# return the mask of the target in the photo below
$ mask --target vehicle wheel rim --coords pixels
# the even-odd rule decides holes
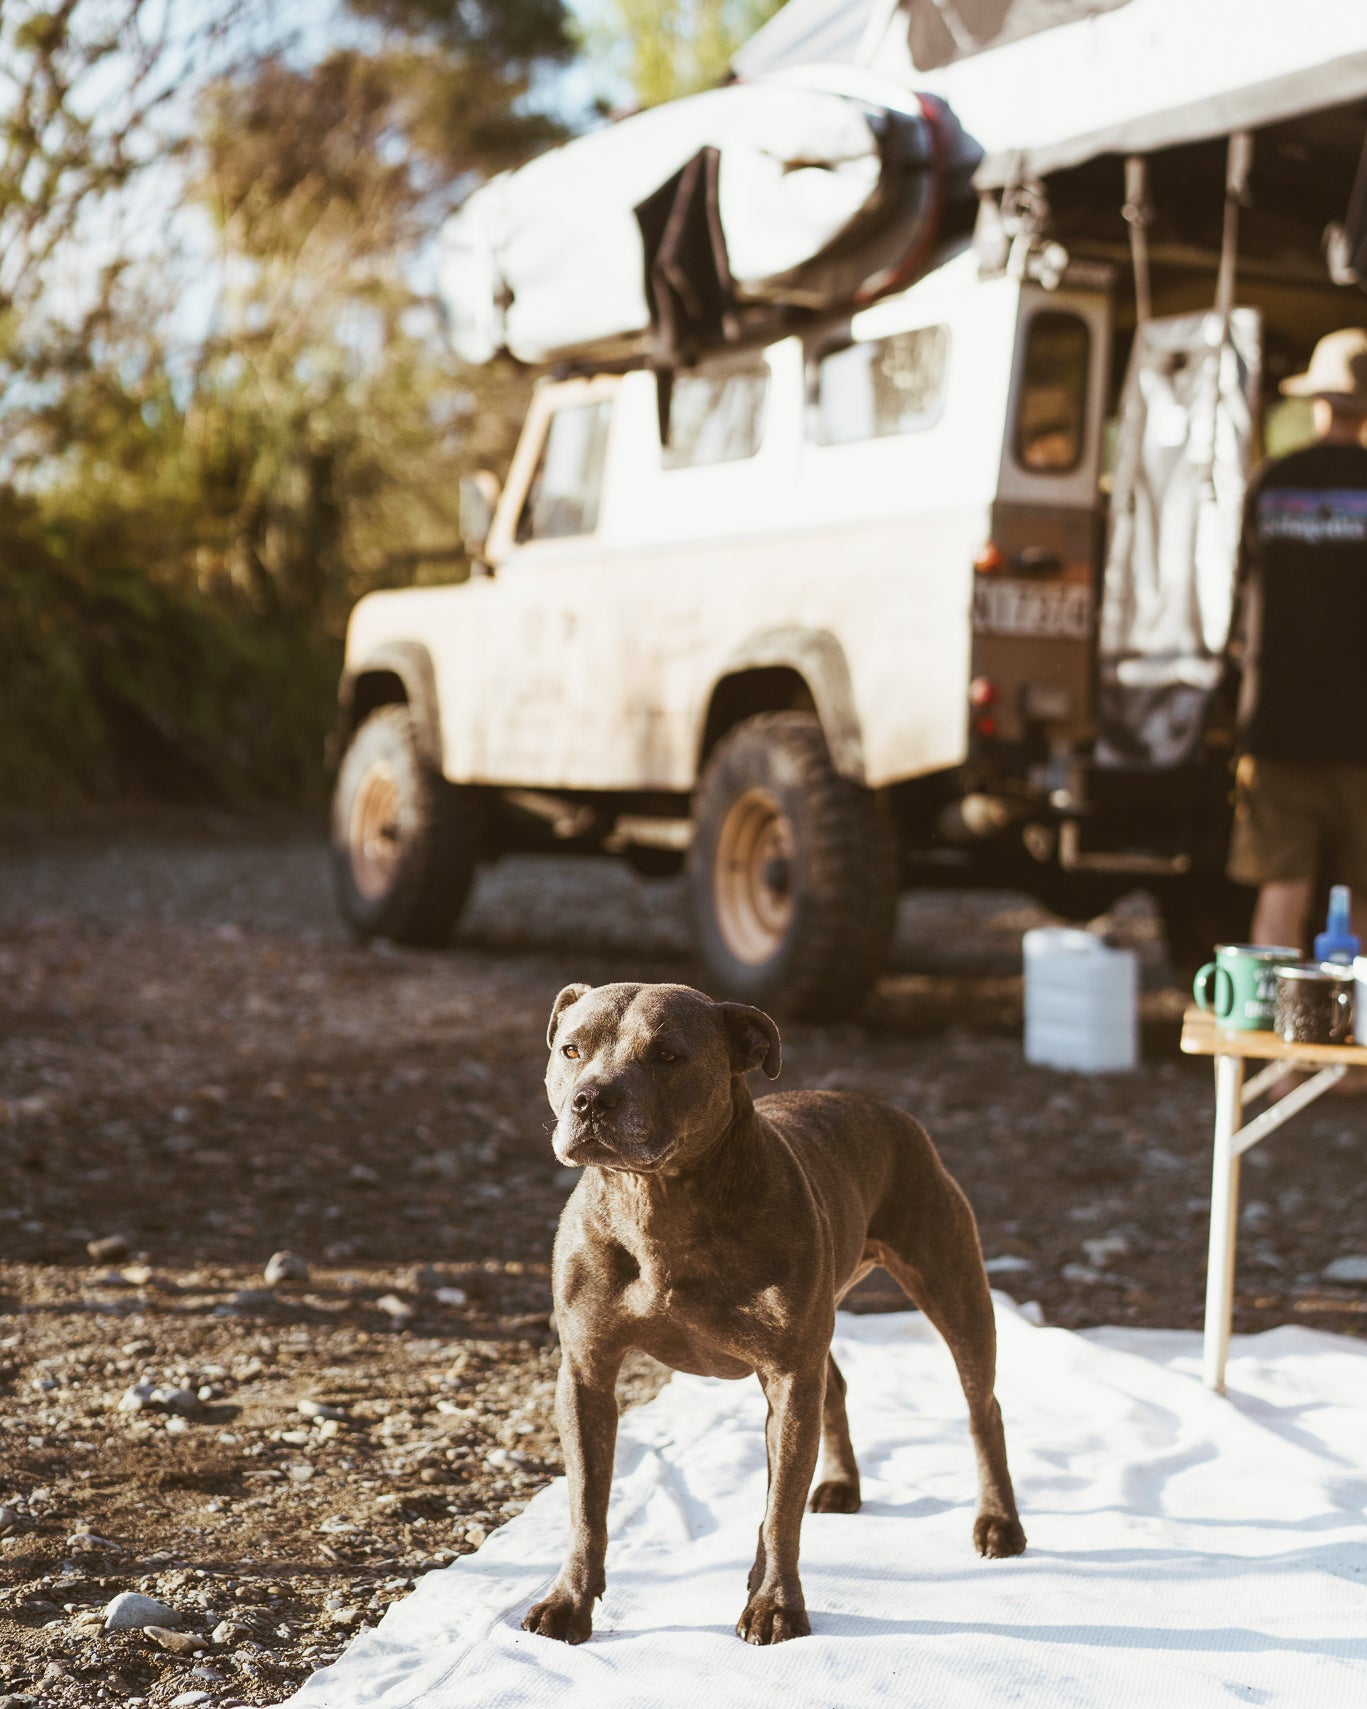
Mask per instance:
[[[377,764],[369,769],[362,778],[353,800],[348,827],[348,851],[353,879],[360,894],[368,901],[379,901],[392,889],[399,865],[401,846],[399,821],[401,796],[397,779],[389,765]]]
[[[771,793],[758,788],[747,791],[730,806],[723,820],[718,839],[713,888],[716,919],[729,951],[749,966],[767,962],[779,951],[788,933],[796,906],[792,881],[793,839],[791,822]]]

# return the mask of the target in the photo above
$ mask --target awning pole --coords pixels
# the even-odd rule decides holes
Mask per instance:
[[[1125,159],[1125,200],[1122,213],[1129,226],[1136,305],[1136,325],[1142,327],[1151,317],[1152,310],[1147,230],[1152,221],[1153,211],[1148,192],[1147,158],[1133,154]]]
[[[1222,245],[1216,292],[1216,308],[1226,335],[1236,292],[1239,209],[1246,202],[1248,181],[1253,157],[1253,140],[1250,131],[1237,131],[1230,134],[1228,146]]]

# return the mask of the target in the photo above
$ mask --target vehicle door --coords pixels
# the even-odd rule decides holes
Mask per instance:
[[[1090,737],[1093,728],[1095,643],[1101,528],[1100,470],[1110,339],[1110,302],[1101,292],[1053,291],[1027,285],[1021,290],[1010,403],[989,540],[977,560],[974,595],[975,728],[1023,761],[1039,760]]]
[[[471,712],[479,750],[471,770],[491,782],[549,786],[573,784],[590,676],[577,667],[578,656],[592,644],[585,628],[594,568],[602,551],[600,533],[605,477],[618,382],[615,376],[603,376],[545,386],[535,396],[487,545],[494,572],[471,628],[465,666],[480,688]]]

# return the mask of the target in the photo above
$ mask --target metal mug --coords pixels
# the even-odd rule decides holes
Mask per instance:
[[[1300,951],[1286,946],[1223,944],[1216,946],[1216,959],[1202,967],[1193,981],[1193,994],[1200,1009],[1213,1015],[1220,1027],[1229,1030],[1271,1030],[1275,1017],[1277,967],[1300,961]]]
[[[1367,1045],[1367,956],[1358,956],[1354,961],[1355,981],[1355,1018],[1354,1035],[1355,1042]]]
[[[1278,968],[1276,978],[1275,1032],[1286,1043],[1334,1044],[1348,1042],[1351,1033],[1353,1006],[1353,970],[1350,966],[1333,963],[1306,963]]]

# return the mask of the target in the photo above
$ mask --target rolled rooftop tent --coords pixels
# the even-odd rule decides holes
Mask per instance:
[[[940,96],[984,153],[974,181],[987,190],[1073,166],[1100,155],[1143,153],[1265,125],[1367,96],[1367,4],[1356,0],[1155,0],[792,0],[736,54],[732,67],[739,78],[873,92],[884,82]]]
[[[845,93],[760,82],[730,85],[653,108],[571,141],[474,192],[442,232],[440,284],[456,348],[468,361],[485,361],[502,349],[530,364],[577,356],[608,361],[650,356],[670,364],[722,343],[771,334],[786,310],[818,310],[870,297],[910,278],[929,252],[949,204],[968,205],[978,154],[940,103],[892,92],[893,104]]]
[[[792,0],[735,55],[732,84],[655,107],[575,139],[475,191],[443,231],[439,285],[457,351],[474,363],[505,351],[528,364],[643,362],[671,369],[718,347],[775,338],[805,315],[844,312],[912,281],[971,228],[976,192],[983,196],[1107,157],[1137,157],[1271,125],[1367,98],[1367,0],[1297,0],[1292,21],[1285,0]]]

